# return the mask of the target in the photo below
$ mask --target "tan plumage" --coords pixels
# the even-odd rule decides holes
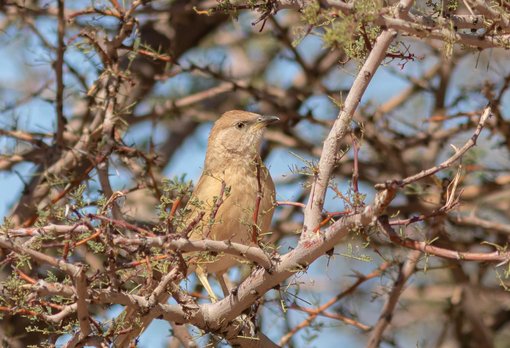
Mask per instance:
[[[227,240],[248,245],[257,245],[252,235],[258,192],[261,192],[256,228],[259,236],[269,230],[275,204],[275,187],[267,169],[261,161],[259,150],[264,130],[268,124],[275,122],[279,118],[272,116],[263,116],[249,112],[234,110],[225,113],[216,121],[210,133],[203,172],[185,209],[185,218],[182,228],[187,228],[203,210],[204,215],[189,233],[189,238],[193,240],[205,239]],[[213,300],[217,299],[207,280],[207,274],[213,273],[219,276],[239,261],[228,255],[219,255],[215,257],[205,257],[203,253],[191,253],[188,268],[188,273],[195,272]],[[144,315],[138,320],[133,319],[137,310],[134,306],[126,309],[125,322],[138,324],[130,332],[119,336],[114,344],[120,347],[124,347],[144,330],[153,318]],[[223,202],[217,210],[211,226],[211,215],[215,209],[215,198],[221,195],[223,183],[225,187],[223,197]],[[158,302],[165,303],[170,295],[165,292],[158,297]],[[223,277],[218,277],[225,293],[227,287],[221,282]],[[257,175],[257,169],[260,174],[260,187]]]
[[[254,228],[254,211],[258,209],[257,223],[255,227],[256,234],[266,233],[269,229],[274,209],[275,195],[274,185],[267,169],[261,161],[259,150],[264,130],[268,124],[279,119],[275,117],[267,117],[244,111],[234,110],[224,114],[215,123],[209,137],[204,170],[197,184],[187,207],[188,213],[187,224],[191,223],[202,210],[205,214],[188,236],[193,240],[203,239],[226,240],[248,245],[256,245],[256,236],[253,236]],[[199,256],[194,258],[190,270],[195,270],[203,283],[205,278],[202,273],[212,273],[221,274],[237,263],[236,259],[228,255],[221,255],[215,258],[203,258]],[[221,195],[223,201],[219,207],[216,203]],[[257,197],[260,191],[261,197],[257,207]],[[204,284],[207,290],[208,284]]]

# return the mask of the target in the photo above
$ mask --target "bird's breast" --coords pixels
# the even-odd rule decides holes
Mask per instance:
[[[245,244],[251,244],[252,238],[253,227],[256,221],[258,232],[267,232],[271,221],[273,210],[275,192],[273,183],[267,169],[262,164],[257,170],[257,166],[252,163],[237,163],[241,165],[228,165],[224,170],[222,174],[228,193],[218,211],[214,227],[211,231],[214,239],[223,240],[230,240]],[[255,219],[254,212],[258,209],[258,214]]]
[[[227,162],[221,170],[205,170],[196,187],[191,200],[200,203],[191,207],[186,226],[198,217],[201,212],[204,214],[200,221],[193,229],[190,235],[191,240],[203,239],[226,240],[247,245],[254,245],[254,231],[259,235],[268,232],[273,214],[275,198],[275,191],[273,182],[268,171],[262,163],[258,169],[253,161],[236,161],[231,163]],[[237,262],[235,257],[224,255],[213,261],[209,259],[198,261],[206,272],[223,272]],[[220,195],[220,205],[218,205]],[[258,211],[257,216],[254,211]]]

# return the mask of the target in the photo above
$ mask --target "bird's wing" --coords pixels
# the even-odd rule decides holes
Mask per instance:
[[[224,196],[224,191],[222,194],[222,179],[211,174],[207,173],[203,173],[196,186],[192,195],[192,197],[195,197],[204,202],[209,208],[214,204],[213,197],[218,197],[223,194]]]
[[[226,187],[223,185],[223,181],[219,178],[204,172],[198,182],[186,207],[187,215],[184,224],[184,228],[194,224],[193,228],[189,235],[190,239],[194,240],[207,238],[208,223],[217,208],[216,205],[219,199],[225,199],[226,192],[225,191]],[[197,220],[202,213],[203,215],[198,223]]]

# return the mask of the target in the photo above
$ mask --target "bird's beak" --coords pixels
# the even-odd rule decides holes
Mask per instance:
[[[266,126],[270,124],[272,124],[280,120],[279,117],[275,116],[261,116],[257,119],[257,123],[262,124],[260,125]]]

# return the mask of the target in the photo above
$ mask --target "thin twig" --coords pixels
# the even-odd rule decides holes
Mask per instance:
[[[261,175],[261,165],[258,159],[257,161],[256,166],[256,171],[257,189],[256,196],[255,205],[253,213],[252,238],[252,242],[256,245],[258,242],[258,231],[259,233],[258,221],[259,211],[263,193],[262,194]]]
[[[388,223],[387,217],[382,217],[378,219],[378,225],[383,233],[394,243],[407,248],[417,250],[432,255],[448,259],[463,261],[492,262],[500,262],[500,264],[504,264],[510,261],[510,252],[502,250],[488,253],[480,253],[451,250],[439,247],[432,246],[430,243],[418,241],[408,238],[401,238]]]
[[[396,180],[388,183],[382,184],[376,184],[375,187],[377,189],[381,189],[385,188],[389,184],[395,185],[399,187],[403,187],[409,184],[434,174],[444,169],[449,167],[458,160],[471,148],[476,145],[476,142],[480,134],[484,127],[486,122],[492,114],[491,107],[487,106],[481,116],[474,133],[461,149],[455,149],[455,153],[449,158],[440,164],[431,168],[424,170],[419,173],[401,180]]]
[[[304,328],[309,326],[312,322],[320,313],[329,308],[343,298],[352,293],[363,283],[368,280],[380,276],[384,272],[390,267],[391,263],[387,262],[383,262],[377,269],[366,275],[358,275],[356,282],[355,282],[345,290],[335,296],[319,307],[304,320],[300,323],[291,329],[279,340],[279,345],[283,346],[287,344],[292,337],[294,335],[300,330]]]

